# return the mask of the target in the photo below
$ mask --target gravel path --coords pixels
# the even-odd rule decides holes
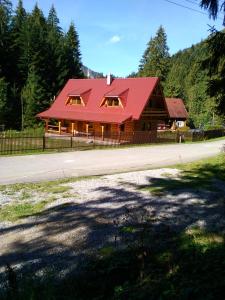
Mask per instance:
[[[29,217],[17,223],[0,223],[0,269],[8,262],[13,266],[23,266],[24,270],[31,265],[38,270],[43,267],[53,265],[62,270],[67,270],[70,266],[83,260],[95,250],[96,251],[102,247],[113,243],[119,227],[132,221],[136,218],[140,220],[144,216],[150,218],[155,225],[171,226],[178,229],[196,225],[208,228],[218,228],[223,230],[225,226],[224,209],[224,196],[218,190],[210,191],[202,191],[198,189],[173,191],[164,195],[154,195],[144,188],[159,180],[177,179],[180,171],[176,169],[164,168],[162,169],[125,173],[110,175],[64,184],[72,187],[69,194],[50,203],[44,212],[36,216]],[[0,204],[4,204],[7,197],[0,193]]]

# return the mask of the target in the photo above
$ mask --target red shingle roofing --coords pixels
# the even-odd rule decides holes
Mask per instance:
[[[80,89],[77,89],[69,92],[68,95],[69,96],[80,96],[90,91],[90,88],[84,88]]]
[[[137,78],[115,79],[112,81],[111,85],[107,85],[106,78],[100,79],[70,79],[57,97],[53,104],[49,109],[36,115],[41,118],[50,118],[89,121],[115,123],[121,123],[130,118],[138,120],[148,100],[159,80],[157,77],[145,77],[143,78]],[[105,95],[113,95],[114,93],[119,94],[114,96],[123,95],[123,100],[126,105],[123,107],[105,107],[100,105]],[[69,95],[75,92],[77,93],[78,89],[80,93],[83,91],[89,91],[85,100],[85,106],[73,105],[66,105],[66,101]]]
[[[53,114],[55,116],[51,118],[73,120],[94,122],[113,123],[119,124],[131,118],[131,116],[130,115],[122,114],[117,114],[109,113],[111,114],[106,114],[91,112],[76,112],[75,117],[74,116],[71,112],[65,111],[54,111],[49,112],[49,110],[48,110],[40,114],[42,118],[49,118],[49,116]]]
[[[124,89],[126,90],[119,88],[115,88],[117,89],[114,89],[106,93],[104,96],[109,97],[118,97],[128,91],[130,89]]]
[[[166,103],[169,115],[170,118],[181,119],[186,119],[188,118],[188,114],[182,99],[178,98],[165,98]]]

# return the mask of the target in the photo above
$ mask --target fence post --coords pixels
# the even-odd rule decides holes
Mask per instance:
[[[43,135],[43,145],[42,150],[44,151],[46,147],[44,146],[46,146],[45,143],[45,135]]]
[[[72,135],[70,138],[70,144],[71,150],[73,148],[73,144]]]

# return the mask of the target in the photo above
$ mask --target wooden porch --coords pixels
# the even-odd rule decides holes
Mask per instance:
[[[115,144],[138,143],[153,142],[156,138],[157,134],[157,130],[147,130],[143,131],[139,125],[133,121],[129,121],[121,125],[117,124],[109,124],[85,122],[76,121],[78,122],[58,121],[58,125],[52,125],[45,119],[46,124],[45,128],[45,132],[46,136],[60,136],[71,137],[79,141],[89,143],[89,142],[98,143]]]
[[[58,135],[62,135],[76,137],[80,137],[88,139],[93,137],[94,135],[99,138],[103,139],[109,137],[113,135],[119,135],[120,133],[125,131],[125,126],[120,126],[119,124],[99,123],[90,122],[78,121],[71,122],[62,120],[58,121],[58,125],[53,125],[49,123],[49,120],[45,120],[45,133],[48,133]],[[130,133],[133,130],[129,130]],[[131,128],[126,127],[129,129]]]

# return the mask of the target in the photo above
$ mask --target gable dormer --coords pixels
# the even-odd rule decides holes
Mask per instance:
[[[102,101],[100,106],[109,107],[120,107],[124,108],[126,104],[126,102],[128,91],[130,89],[113,89],[106,93],[105,94]]]
[[[66,101],[66,105],[84,106],[86,105],[91,91],[91,89],[83,88],[85,89],[79,89],[72,91],[69,93]]]

